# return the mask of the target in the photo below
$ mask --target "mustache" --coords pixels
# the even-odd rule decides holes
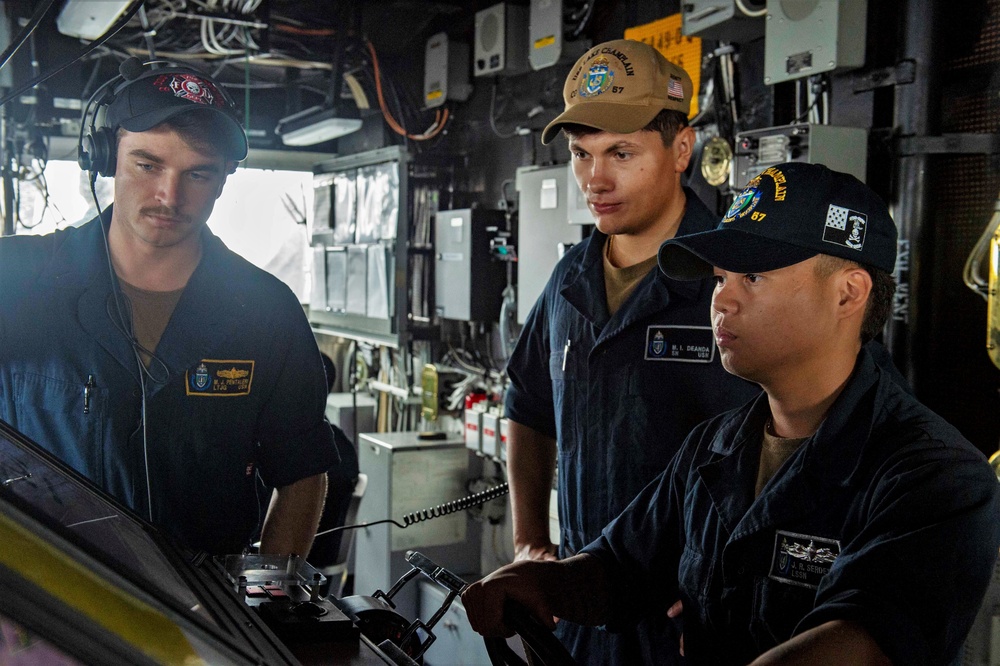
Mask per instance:
[[[140,213],[144,215],[169,218],[184,223],[188,223],[191,221],[189,216],[183,214],[175,209],[164,206],[153,206],[153,207],[140,208]]]

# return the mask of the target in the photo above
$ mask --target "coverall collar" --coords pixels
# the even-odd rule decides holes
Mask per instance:
[[[744,418],[719,431],[710,444],[710,449],[720,457],[698,469],[724,522],[735,540],[814,510],[823,495],[823,487],[833,483],[840,485],[849,484],[861,464],[876,414],[883,401],[888,381],[874,362],[868,348],[862,347],[851,378],[832,406],[816,433],[804,441],[788,462],[791,467],[773,480],[757,499],[752,485],[737,480],[755,479],[764,425],[770,414],[766,393],[762,393],[751,405]],[[800,498],[796,503],[756,501],[771,493]]]
[[[221,277],[227,274],[235,255],[227,252],[225,244],[205,227],[203,231],[203,254],[182,295],[155,351],[157,356],[166,364],[171,374],[183,373],[203,358],[224,357],[217,354],[222,344],[240,327],[239,313],[248,306],[247,295],[241,292],[225,293]],[[52,258],[39,277],[40,284],[57,288],[82,289],[77,311],[82,328],[138,380],[136,358],[132,347],[115,323],[118,306],[110,291],[110,271],[99,219],[95,217],[59,245]],[[154,394],[165,384],[150,382],[147,388],[150,396]],[[112,208],[104,210],[103,219],[110,221]],[[195,322],[194,326],[181,327],[178,321]],[[198,297],[189,296],[192,290]]]
[[[650,272],[636,287],[634,292],[613,317],[608,312],[604,276],[603,252],[608,236],[595,228],[590,237],[585,252],[579,261],[576,275],[571,277],[561,291],[562,296],[589,322],[602,331],[600,338],[605,339],[613,336],[633,323],[637,319],[664,308],[668,305],[672,294],[679,298],[696,299],[700,291],[699,281],[678,281],[667,277],[654,267]],[[715,221],[693,191],[684,187],[688,204],[675,235],[684,235],[712,229]]]

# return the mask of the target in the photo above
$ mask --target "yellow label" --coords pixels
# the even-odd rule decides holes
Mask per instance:
[[[533,45],[535,49],[541,49],[555,44],[556,40],[555,35],[551,35],[546,37],[541,38],[535,41]]]
[[[441,97],[443,93],[441,90],[435,90],[427,93],[426,98],[428,101],[435,100]]]
[[[650,23],[625,29],[624,38],[646,43],[657,49],[665,58],[686,70],[693,82],[693,95],[689,117],[695,116],[698,112],[698,96],[700,84],[702,49],[701,38],[682,35],[682,16],[678,13]]]

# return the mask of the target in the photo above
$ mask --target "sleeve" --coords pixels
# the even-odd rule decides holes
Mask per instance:
[[[664,612],[678,598],[679,588],[677,573],[684,541],[684,490],[692,453],[705,436],[706,429],[703,423],[691,433],[665,470],[641,491],[622,513],[604,528],[600,537],[580,551],[597,557],[603,562],[610,579],[610,589],[617,591],[611,601],[610,617],[615,619],[605,628],[613,632],[622,631],[634,625],[643,617],[655,612]]]
[[[327,387],[324,368],[314,336],[301,308],[296,301],[294,309],[278,307],[274,310],[284,314],[273,319],[274,329],[269,332],[271,339],[284,341],[285,355],[275,381],[259,415],[257,425],[259,470],[264,482],[273,487],[282,487],[311,476],[326,472],[339,461],[332,430],[325,418]],[[290,300],[296,300],[289,290]]]
[[[557,435],[556,430],[552,384],[549,368],[550,346],[548,332],[548,304],[553,292],[554,276],[529,313],[506,368],[510,383],[505,394],[505,417],[555,439]]]
[[[1000,543],[1000,500],[997,480],[988,465],[972,451],[930,442],[918,454],[891,461],[877,482],[868,504],[868,513],[862,532],[845,545],[818,592],[815,606],[796,628],[796,634],[834,619],[854,620],[864,626],[895,664],[948,664],[958,653],[973,622],[990,579]]]

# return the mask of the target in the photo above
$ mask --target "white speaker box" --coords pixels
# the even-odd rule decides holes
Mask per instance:
[[[527,8],[502,2],[477,12],[475,18],[475,34],[473,68],[473,76],[481,76],[495,74],[517,74],[527,70],[528,45],[527,40]]]

